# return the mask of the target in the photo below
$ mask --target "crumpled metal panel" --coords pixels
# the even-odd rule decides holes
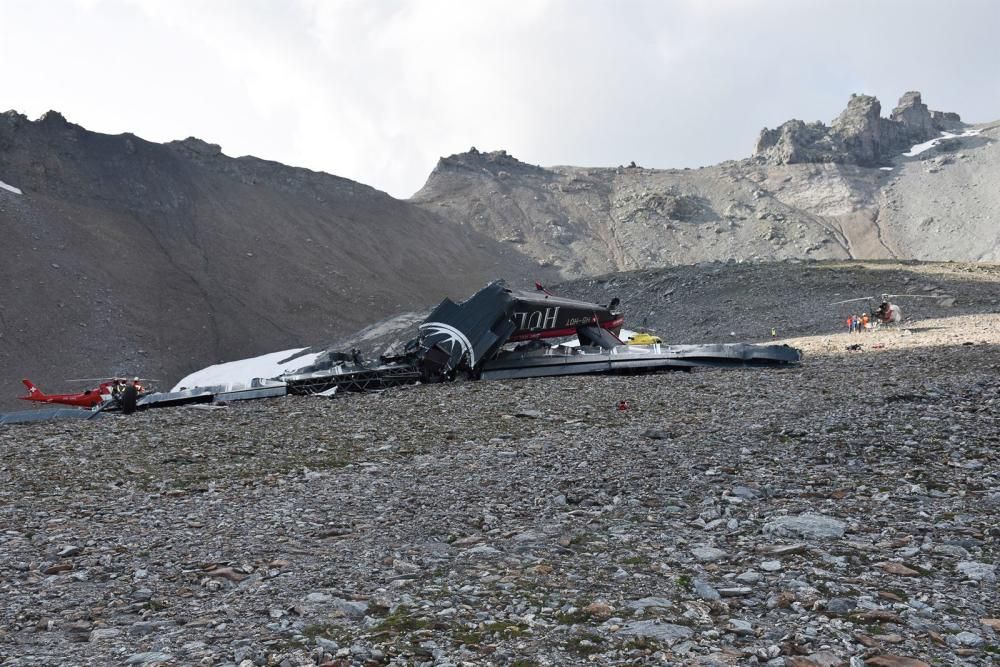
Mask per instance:
[[[18,411],[0,414],[0,424],[12,424],[31,423],[67,419],[80,419],[87,420],[97,418],[102,412],[75,408],[43,408],[45,409]]]

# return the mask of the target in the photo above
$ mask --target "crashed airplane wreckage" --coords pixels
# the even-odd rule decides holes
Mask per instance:
[[[326,352],[319,357],[325,360],[273,378],[255,378],[245,386],[226,385],[184,388],[177,391],[145,394],[137,400],[137,409],[297,395],[332,394],[338,391],[370,391],[419,382],[432,383],[464,378],[485,380],[590,374],[638,374],[703,367],[779,366],[799,364],[801,352],[786,345],[726,344],[684,345],[626,345],[618,337],[624,320],[617,298],[606,306],[555,296],[540,288],[536,293],[511,290],[503,281],[493,282],[459,305],[446,298],[419,327],[417,337],[407,344],[402,354],[381,357],[378,361],[365,361],[359,353]],[[52,410],[0,414],[0,423],[19,423],[71,417],[95,416],[102,411]],[[579,345],[551,344],[550,339],[565,339],[576,335]]]
[[[417,338],[408,343],[403,355],[383,356],[378,362],[366,362],[357,355],[333,354],[329,360],[280,377],[291,394],[331,393],[336,390],[362,391],[418,382],[441,382],[461,377],[486,380],[586,374],[638,374],[672,370],[689,370],[698,366],[734,367],[794,365],[802,359],[799,351],[786,345],[722,344],[694,345],[625,345],[618,338],[624,319],[617,298],[606,306],[554,296],[543,290],[534,293],[511,290],[502,280],[490,284],[459,305],[446,298],[420,326]],[[579,346],[554,345],[544,340],[577,336]]]

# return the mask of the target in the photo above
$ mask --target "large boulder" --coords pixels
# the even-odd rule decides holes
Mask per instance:
[[[963,125],[959,114],[954,112],[945,112],[932,110],[930,112],[935,129],[942,131],[957,131],[961,130]]]
[[[832,517],[810,513],[804,513],[799,515],[789,515],[776,517],[764,525],[762,530],[765,535],[776,537],[819,540],[824,539],[838,539],[843,537],[846,527],[845,523]]]
[[[678,641],[692,636],[694,632],[691,628],[684,626],[652,620],[640,620],[627,623],[618,631],[618,635],[640,637],[660,642],[669,646]]]
[[[754,151],[754,155],[767,155],[769,162],[776,164],[787,164],[817,162],[836,162],[838,151],[832,140],[828,128],[821,122],[808,123],[793,119],[772,130],[765,128],[760,133]]]
[[[882,153],[883,133],[880,104],[876,97],[865,95],[852,95],[847,107],[832,124],[831,131],[843,139],[848,159],[842,160],[866,166],[877,164]]]
[[[931,113],[926,104],[922,103],[920,91],[909,91],[901,97],[897,106],[890,115],[891,120],[901,125],[904,132],[913,143],[918,143],[932,138],[938,134]]]

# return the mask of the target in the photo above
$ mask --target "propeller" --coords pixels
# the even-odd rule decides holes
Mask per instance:
[[[942,299],[942,296],[924,295],[900,294],[883,294],[879,296],[882,300],[887,300],[893,298],[921,298]],[[829,305],[837,305],[860,301],[873,300],[879,297],[871,296],[844,300],[832,303]]]
[[[899,297],[910,298],[925,298],[940,299],[945,298],[941,296],[927,295],[921,295],[899,294],[888,294],[886,295],[882,295],[886,298],[895,298]]]

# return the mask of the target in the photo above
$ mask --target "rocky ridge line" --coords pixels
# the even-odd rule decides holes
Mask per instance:
[[[847,107],[828,127],[821,122],[806,123],[796,119],[790,120],[773,130],[765,128],[760,132],[753,155],[760,161],[770,164],[822,163],[844,163],[870,167],[888,164],[889,158],[913,145],[935,138],[943,131],[953,130],[962,126],[959,113],[932,111],[922,101],[920,91],[911,91],[904,94],[888,119],[881,117],[881,104],[875,96],[853,94]]]

